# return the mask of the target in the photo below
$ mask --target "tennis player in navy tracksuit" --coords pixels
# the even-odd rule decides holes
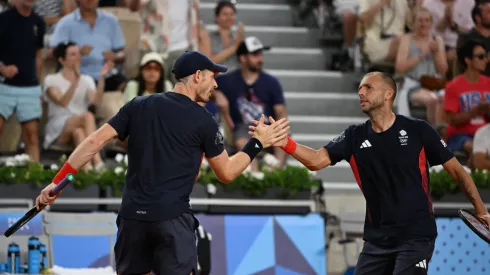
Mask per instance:
[[[69,173],[75,173],[84,165],[108,142],[116,138],[123,140],[129,137],[128,153],[129,163],[120,211],[117,220],[118,229],[115,249],[117,273],[121,275],[147,274],[152,270],[159,275],[182,275],[197,274],[197,253],[195,233],[198,223],[191,211],[189,197],[198,174],[203,156],[207,158],[218,179],[228,183],[241,174],[260,151],[287,136],[289,122],[283,119],[266,128],[263,124],[264,116],[261,125],[250,140],[239,153],[229,157],[223,145],[223,137],[214,118],[196,102],[206,102],[217,85],[214,77],[217,72],[226,72],[226,67],[214,64],[209,58],[197,52],[186,52],[176,60],[173,71],[179,81],[172,92],[161,93],[143,97],[137,97],[122,107],[119,113],[77,147],[51,184],[42,191],[35,203],[51,204],[55,198],[49,196],[49,192]]]
[[[424,121],[393,114],[392,109],[393,100],[396,95],[396,84],[391,77],[382,73],[377,72],[366,74],[359,87],[360,107],[370,118],[366,123],[348,127],[343,133],[323,148],[316,150],[297,144],[290,138],[283,140],[277,144],[311,170],[319,170],[343,160],[349,162],[356,180],[366,199],[366,214],[364,230],[365,243],[356,267],[355,275],[404,275],[427,274],[428,264],[433,252],[437,230],[432,205],[429,186],[429,166],[442,165],[445,169],[457,182],[461,182],[465,192],[474,206],[479,218],[490,225],[490,217],[470,176],[460,164],[434,129]]]

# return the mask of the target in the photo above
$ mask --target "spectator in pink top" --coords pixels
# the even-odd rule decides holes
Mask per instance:
[[[471,11],[475,3],[475,0],[424,0],[423,5],[431,12],[433,19],[433,34],[439,36],[443,39],[446,49],[448,61],[452,61],[456,59],[456,46],[459,33],[466,32],[470,30],[474,25],[471,14]]]

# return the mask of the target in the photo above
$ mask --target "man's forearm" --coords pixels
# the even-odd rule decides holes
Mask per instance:
[[[457,173],[455,178],[460,185],[466,196],[470,201],[473,205],[477,214],[482,214],[487,212],[485,205],[482,200],[474,182],[470,175],[462,167]]]
[[[220,179],[225,183],[228,183],[232,181],[237,178],[240,174],[242,174],[245,169],[250,165],[251,161],[249,155],[241,151],[228,158],[230,159],[227,163],[226,170],[226,175],[224,179]]]
[[[88,137],[84,139],[80,145],[78,146],[70,156],[67,161],[72,167],[78,170],[88,163],[94,156],[97,153],[102,149],[105,143],[96,140],[93,136],[93,134]]]
[[[313,149],[309,147],[299,144],[298,143],[295,152],[291,154],[294,158],[300,162],[311,171],[317,171],[329,165],[331,160],[328,158],[328,152],[326,158],[323,157],[321,153],[322,149],[318,150]]]
[[[465,124],[473,119],[477,114],[476,110],[475,109],[471,109],[470,111],[459,113],[454,114],[449,117],[449,123],[454,126],[458,126],[464,124]]]
[[[382,10],[384,6],[382,2],[378,2],[372,6],[367,10],[360,15],[359,18],[362,23],[366,25],[368,25],[372,23],[372,21],[378,13]]]

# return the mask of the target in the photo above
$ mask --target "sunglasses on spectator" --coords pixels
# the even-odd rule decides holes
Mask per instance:
[[[487,58],[487,54],[485,53],[480,53],[482,54],[478,54],[473,56],[474,58],[478,58],[479,60],[483,60]]]
[[[144,67],[145,72],[146,71],[148,71],[161,72],[161,67],[159,65],[155,64],[149,64]]]

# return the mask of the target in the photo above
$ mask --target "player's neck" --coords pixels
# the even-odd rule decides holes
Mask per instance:
[[[25,17],[29,17],[32,12],[32,8],[24,5],[18,4],[16,5],[15,5],[17,12],[21,15]]]
[[[464,76],[465,78],[468,82],[475,83],[479,81],[479,79],[480,73],[476,71],[469,69],[468,69],[464,72]]]
[[[191,91],[185,84],[181,83],[177,83],[172,91],[173,92],[181,94],[186,96],[190,98],[191,100],[195,102],[196,101],[196,97],[194,92],[193,94]]]
[[[242,76],[246,84],[250,85],[254,84],[257,80],[260,72],[253,72],[245,68],[242,68],[241,70]]]
[[[372,126],[372,128],[375,132],[380,133],[385,131],[389,129],[394,123],[396,119],[396,115],[391,110],[379,109],[381,110],[376,110],[369,114]]]

